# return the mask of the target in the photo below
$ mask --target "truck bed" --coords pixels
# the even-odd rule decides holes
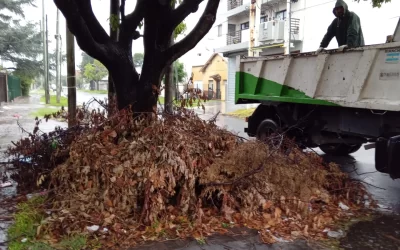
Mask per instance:
[[[236,103],[255,103],[265,101],[274,101],[359,108],[377,110],[400,111],[400,42],[395,42],[352,49],[341,52],[334,50],[325,51],[318,55],[311,53],[305,53],[289,56],[281,56],[250,58],[237,57],[236,82],[235,99]]]

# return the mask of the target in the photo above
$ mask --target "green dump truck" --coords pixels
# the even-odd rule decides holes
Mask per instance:
[[[381,172],[390,174],[391,178],[400,178],[400,42],[390,42],[383,44],[362,47],[339,52],[335,50],[329,50],[317,55],[313,53],[302,53],[294,55],[290,55],[250,58],[237,57],[235,100],[236,104],[261,103],[252,115],[247,118],[248,126],[245,130],[249,136],[256,137],[261,140],[273,132],[280,131],[296,139],[299,145],[313,148],[318,147],[327,154],[336,155],[347,155],[355,152],[363,146],[367,149],[375,148],[376,169]],[[394,41],[399,40],[395,31]]]

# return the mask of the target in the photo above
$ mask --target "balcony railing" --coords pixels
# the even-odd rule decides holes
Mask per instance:
[[[297,35],[299,34],[300,20],[300,19],[295,18],[291,18],[291,34],[293,35]]]
[[[228,32],[227,39],[227,45],[229,45],[241,43],[242,34],[241,30],[233,32]]]
[[[228,11],[243,5],[243,0],[227,0],[228,7]]]

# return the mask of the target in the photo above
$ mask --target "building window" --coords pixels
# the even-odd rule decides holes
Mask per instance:
[[[260,23],[263,23],[268,21],[268,16],[264,16],[260,18]]]
[[[284,11],[276,12],[275,15],[276,20],[284,20],[286,19],[286,15],[287,11],[285,9]]]
[[[222,24],[220,25],[218,25],[218,37],[221,37],[222,35]]]
[[[245,30],[249,29],[249,22],[245,22],[247,23],[242,23],[241,26],[241,30]]]

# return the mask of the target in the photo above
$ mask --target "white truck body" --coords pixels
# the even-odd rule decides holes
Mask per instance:
[[[284,133],[288,136],[295,139],[301,147],[318,147],[327,154],[340,155],[347,155],[355,152],[363,145],[369,143],[366,149],[375,148],[376,169],[381,172],[388,173],[393,178],[400,178],[400,19],[392,40],[384,44],[366,46],[343,51],[333,50],[325,51],[319,54],[313,53],[305,53],[264,57],[246,58],[237,57],[235,99],[236,103],[261,103],[250,117],[246,118],[249,126],[244,130],[251,136],[255,136],[261,140],[267,140],[272,133]]]
[[[244,72],[260,79],[265,79],[302,92],[310,99],[320,100],[346,107],[380,110],[400,111],[400,42],[395,42],[352,49],[344,52],[330,51],[317,55],[308,53],[291,56],[282,56],[239,59],[237,72]],[[280,98],[286,98],[287,96],[274,93],[263,97]],[[237,98],[243,93],[237,88]],[[260,97],[257,93],[244,93],[253,94],[256,99]]]

